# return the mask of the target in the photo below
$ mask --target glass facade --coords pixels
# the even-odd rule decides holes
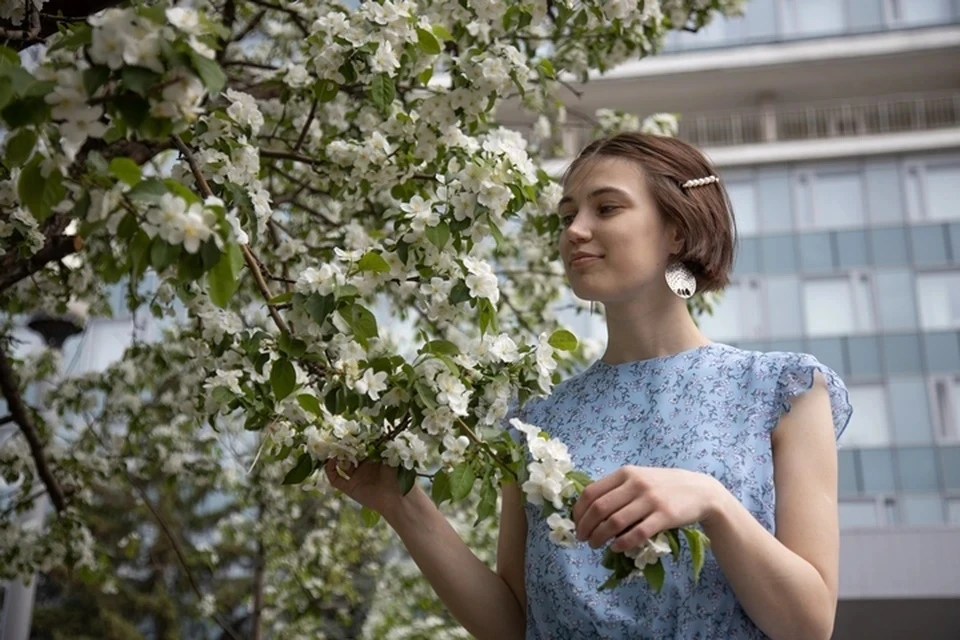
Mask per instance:
[[[855,413],[840,445],[841,521],[845,528],[884,526],[941,526],[960,521],[960,178],[960,152],[867,159],[843,164],[828,162],[737,171],[732,177],[734,213],[746,212],[732,285],[701,327],[713,339],[756,350],[797,350],[811,353],[841,374],[848,386]],[[833,19],[827,11],[816,20]]]
[[[665,51],[681,51],[766,43],[927,27],[960,21],[960,5],[953,0],[748,0],[743,16],[716,20],[695,33],[687,32],[672,32],[666,43]]]

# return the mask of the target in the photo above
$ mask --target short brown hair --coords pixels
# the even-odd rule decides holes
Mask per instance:
[[[685,245],[674,258],[684,263],[695,274],[700,292],[720,290],[729,283],[729,273],[733,264],[736,240],[735,220],[728,195],[721,182],[686,188],[681,186],[685,181],[716,175],[714,167],[697,148],[677,138],[634,132],[629,132],[594,141],[584,148],[566,171],[561,182],[565,184],[576,169],[597,156],[627,159],[637,163],[643,171],[651,194],[666,222],[675,225]]]

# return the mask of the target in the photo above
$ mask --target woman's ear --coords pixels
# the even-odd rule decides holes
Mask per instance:
[[[668,251],[671,256],[673,256],[681,254],[684,247],[684,242],[676,226],[671,224],[666,227],[665,231]]]

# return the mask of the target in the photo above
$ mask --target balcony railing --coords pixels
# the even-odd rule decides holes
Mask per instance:
[[[699,147],[708,148],[807,140],[820,140],[910,132],[919,132],[960,127],[960,92],[918,94],[792,105],[774,104],[745,110],[680,114],[679,137]],[[586,121],[570,122],[550,140],[538,145],[544,158],[573,156],[591,140],[593,127]],[[529,126],[511,126],[521,131],[529,140],[532,132]]]

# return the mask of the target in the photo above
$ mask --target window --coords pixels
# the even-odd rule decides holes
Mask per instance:
[[[840,33],[845,29],[844,10],[843,3],[832,0],[783,0],[783,8],[782,17],[785,34],[797,36],[827,35]]]
[[[804,283],[804,308],[807,334],[811,336],[846,335],[872,331],[874,326],[872,294],[869,279],[864,275],[855,275],[850,278],[838,278],[810,280]]]
[[[817,175],[812,183],[813,221],[815,228],[822,229],[843,228],[861,226],[865,223],[865,210],[861,177],[860,172],[847,172],[845,173],[826,173]]]
[[[769,337],[797,337],[802,336],[802,316],[800,308],[800,302],[799,279],[793,276],[771,277],[766,280],[765,287],[765,302],[768,332]]]
[[[761,263],[764,273],[777,274],[787,274],[796,272],[796,256],[793,234],[783,236],[772,236],[760,238]]]
[[[737,231],[743,235],[754,235],[758,233],[759,227],[757,218],[756,193],[753,182],[748,181],[726,182],[726,189],[729,196],[736,221]]]
[[[869,264],[867,248],[867,240],[865,231],[861,230],[849,231],[836,232],[835,237],[839,267],[842,269],[865,266]]]
[[[960,498],[948,498],[946,502],[947,510],[947,522],[951,525],[960,525]]]
[[[953,447],[940,447],[939,451],[941,459],[944,484],[944,488],[948,491],[960,491],[960,447],[955,446]]]
[[[921,354],[920,337],[916,334],[894,335],[881,335],[881,346],[886,369],[889,375],[916,374],[923,374],[923,368]]]
[[[835,269],[832,246],[829,232],[802,234],[799,238],[800,260],[804,272],[829,272]]]
[[[949,22],[951,15],[951,0],[895,0],[894,4],[897,10],[898,22],[905,25],[929,25]]]
[[[918,297],[921,328],[932,330],[960,328],[960,272],[953,273],[923,274],[917,276],[917,293]]]
[[[936,452],[933,448],[927,447],[896,448],[895,453],[900,480],[900,489],[907,492],[914,491],[939,491],[939,484],[937,474]]]
[[[851,376],[860,379],[876,379],[880,377],[882,372],[879,342],[877,336],[862,336],[860,337],[852,337],[847,340],[847,345]]]
[[[944,520],[943,505],[939,495],[909,495],[901,497],[900,501],[903,524],[915,526],[934,526],[943,524]]]
[[[846,495],[857,494],[861,492],[857,477],[857,465],[856,461],[857,451],[841,449],[838,453],[838,490],[841,495]]]
[[[923,380],[919,379],[901,379],[888,382],[888,391],[890,399],[893,438],[895,443],[905,445],[928,444],[933,442],[927,387]]]
[[[841,500],[838,505],[839,511],[839,523],[841,529],[874,528],[879,527],[881,523],[877,502],[874,500],[865,501]]]
[[[793,209],[791,200],[789,174],[786,169],[772,168],[763,168],[756,171],[756,186],[757,204],[760,221],[760,228],[765,233],[781,233],[793,231]]]
[[[950,245],[951,254],[953,262],[960,263],[960,223],[954,223],[949,225]]]
[[[868,231],[873,264],[882,267],[902,267],[910,264],[907,246],[907,231],[902,227],[872,229]]]
[[[880,0],[849,0],[847,4],[850,12],[850,28],[855,32],[861,32],[874,31],[884,26],[883,6]]]
[[[932,383],[933,401],[937,431],[937,439],[941,442],[960,442],[960,376],[935,379]]]
[[[884,447],[890,445],[890,432],[885,389],[882,385],[852,385],[848,388],[851,405],[855,407],[849,425],[840,438],[840,444],[845,447]]]
[[[703,332],[714,340],[723,341],[733,341],[763,337],[763,325],[761,309],[760,282],[754,279],[747,279],[737,283],[732,284],[726,288],[712,315],[701,316],[698,321]]]
[[[896,491],[896,481],[894,469],[892,451],[888,449],[863,449],[858,452],[863,475],[863,490],[867,493],[892,493]]]
[[[846,359],[844,355],[843,340],[840,338],[821,338],[808,340],[806,350],[813,355],[822,363],[833,369],[842,377],[848,375],[848,369],[846,365]]]
[[[759,239],[754,237],[744,237],[739,241],[735,259],[734,272],[738,274],[755,274],[760,271],[759,252]]]
[[[890,224],[900,224],[904,219],[904,204],[901,189],[900,169],[897,162],[893,160],[881,160],[873,159],[867,161],[864,167],[870,221],[875,225]],[[867,0],[874,3],[878,0]]]
[[[960,342],[956,333],[950,332],[946,333],[930,333],[923,336],[925,358],[927,370],[932,373],[948,373],[960,370]]]
[[[885,331],[899,331],[917,329],[916,306],[913,283],[913,275],[907,271],[878,272],[874,275],[878,293],[877,303],[880,327]]]
[[[918,266],[940,266],[948,263],[947,230],[943,225],[924,225],[910,228],[910,237],[913,259]]]
[[[957,197],[958,189],[960,182],[960,163],[927,167],[926,172],[926,206],[927,219],[940,221],[951,220],[960,220],[960,202]]]

